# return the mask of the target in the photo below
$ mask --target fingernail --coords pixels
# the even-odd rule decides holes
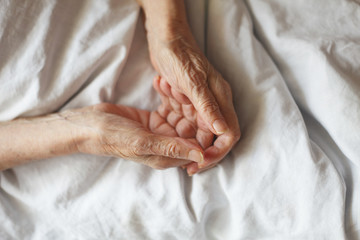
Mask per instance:
[[[188,155],[188,159],[199,163],[204,161],[204,158],[202,153],[196,150],[191,150]]]
[[[217,120],[213,123],[213,127],[217,134],[221,134],[225,133],[228,129],[226,123],[222,120]]]
[[[194,171],[188,170],[187,172],[189,177],[193,176],[194,175]]]

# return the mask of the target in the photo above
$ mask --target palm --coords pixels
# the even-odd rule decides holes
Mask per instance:
[[[192,104],[185,104],[179,103],[176,99],[168,97],[162,90],[160,86],[162,80],[159,78],[154,78],[154,86],[155,90],[159,93],[163,104],[159,106],[157,112],[161,117],[162,119],[166,120],[167,124],[171,125],[175,130],[178,136],[184,138],[195,138],[204,150],[213,144],[214,135],[207,127],[205,123],[197,112]]]
[[[205,149],[211,148],[214,142],[214,134],[209,130],[207,126],[203,120],[197,112],[192,104],[181,104],[189,101],[186,97],[178,94],[160,77],[155,77],[153,84],[156,91],[160,94],[162,101],[162,105],[160,105],[158,109],[158,113],[162,116],[163,119],[167,119],[168,124],[175,127],[175,129],[180,137],[188,137],[185,133],[194,135],[198,143]],[[198,163],[191,163],[186,165],[189,175],[206,170],[216,165],[218,161],[211,163],[200,169]],[[170,94],[173,97],[169,97]]]
[[[196,143],[195,134],[181,130],[178,134],[178,124],[172,125],[156,111],[151,112],[121,105],[117,105],[108,103],[103,103],[92,106],[63,112],[62,116],[70,122],[79,126],[92,136],[90,140],[79,146],[79,151],[90,154],[115,156],[135,161],[157,169],[163,169],[181,166],[194,162],[203,161],[202,149],[200,145]],[[188,136],[187,140],[178,136],[186,134]]]
[[[214,137],[213,133],[207,128],[204,122],[191,104],[181,104],[174,99],[168,97],[158,91],[162,99],[162,105],[159,106],[157,111],[152,111],[152,112],[121,105],[108,104],[96,106],[96,110],[102,112],[111,114],[106,116],[107,118],[107,124],[106,128],[110,131],[109,136],[113,132],[120,132],[119,126],[123,126],[124,134],[128,133],[129,129],[134,129],[149,131],[155,134],[171,137],[180,137],[190,140],[194,143],[199,143],[204,150],[213,144]],[[186,165],[189,173],[189,166],[194,169],[198,169],[197,163],[185,160],[181,160],[177,162],[171,160],[171,164],[179,166],[179,164]],[[157,89],[155,82],[154,84],[155,89]]]
[[[164,112],[165,108],[162,104],[157,111],[148,112],[148,111],[130,107],[122,105],[116,105],[108,104],[106,109],[101,109],[101,111],[114,114],[114,118],[117,119],[116,116],[120,116],[128,120],[126,125],[130,125],[134,128],[141,128],[156,134],[173,137],[180,137],[195,140],[198,134],[198,130],[195,124],[183,116],[191,116],[191,110],[186,110],[184,107],[184,115],[178,113],[173,110]]]

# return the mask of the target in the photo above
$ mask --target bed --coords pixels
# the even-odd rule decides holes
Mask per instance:
[[[221,163],[211,170],[190,177],[180,168],[154,170],[127,160],[81,154],[42,160],[0,172],[0,239],[266,239],[360,239],[360,4],[358,0],[225,0],[186,0],[189,23],[199,45],[210,61],[231,85],[242,134],[241,139]],[[156,73],[150,64],[145,32],[138,5],[133,0],[75,1],[27,1],[0,1],[0,121],[6,121],[22,116],[33,116],[104,102],[117,103],[153,111],[161,102],[152,87],[152,78]]]

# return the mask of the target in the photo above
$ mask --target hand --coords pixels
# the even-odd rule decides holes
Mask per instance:
[[[168,97],[176,100],[181,104],[187,104],[191,103],[203,120],[210,131],[218,136],[213,146],[208,149],[205,157],[205,161],[201,167],[209,166],[221,160],[230,150],[240,137],[240,130],[237,118],[232,101],[231,89],[229,85],[208,61],[199,48],[191,32],[186,19],[186,12],[183,0],[138,0],[145,14],[145,25],[149,47],[151,61],[154,67],[166,81],[159,86]]]
[[[176,99],[171,98],[166,95],[161,88],[161,85],[166,81],[159,76],[155,76],[153,82],[153,86],[155,90],[159,93],[162,103],[159,107],[157,111],[164,120],[165,118],[167,122],[176,129],[178,136],[184,138],[194,138],[200,144],[203,149],[205,149],[212,145],[214,138],[214,134],[209,130],[199,114],[196,111],[192,104],[183,104],[179,103]]]
[[[160,75],[166,79],[172,90],[169,96],[184,104],[192,103],[196,110],[202,117],[210,130],[217,135],[223,134],[229,130],[227,123],[229,119],[225,119],[223,115],[224,106],[219,106],[219,94],[231,94],[231,90],[229,85],[211,65],[202,53],[193,37],[187,22],[184,2],[181,0],[137,0],[145,12],[145,25],[147,32],[151,62]],[[227,101],[226,105],[233,113],[233,117],[236,117],[231,101]],[[240,135],[240,131],[236,132],[232,132],[235,138]]]
[[[231,89],[229,85],[207,60],[198,47],[186,23],[180,22],[178,26],[174,27],[176,32],[167,36],[167,38],[162,38],[154,34],[148,34],[149,48],[151,61],[154,67],[167,82],[171,87],[171,91],[164,91],[168,96],[175,99],[180,103],[187,104],[192,103],[195,108],[203,118],[208,127],[214,134],[219,135],[224,133],[229,130],[226,120],[223,115],[223,106],[219,106],[219,98],[222,98],[224,94],[230,95],[231,100]],[[229,109],[233,107],[232,101],[227,101],[226,104]],[[234,135],[240,135],[236,132],[233,132]],[[230,110],[235,113],[234,109]]]
[[[156,169],[163,169],[180,166],[193,162],[199,162],[203,161],[202,148],[193,141],[177,137],[177,131],[182,135],[186,135],[193,136],[177,126],[181,123],[171,125],[157,112],[150,112],[129,107],[118,105],[104,103],[76,110],[71,110],[60,113],[61,116],[69,122],[77,126],[78,130],[87,136],[86,140],[77,145],[77,149],[81,152],[100,155],[106,155],[115,156],[135,161],[149,166]]]
[[[206,149],[204,155],[205,159],[203,163],[191,163],[186,165],[187,170],[189,175],[204,171],[216,165],[228,152],[232,147],[231,142],[232,136],[228,137],[229,132],[219,136],[214,143],[214,134],[210,131],[200,115],[196,111],[192,104],[182,104],[174,98],[170,98],[165,92],[171,92],[171,88],[161,76],[156,76],[153,81],[153,85],[155,89],[159,94],[162,100],[162,105],[159,106],[158,110],[159,114],[171,124],[182,123],[183,127],[180,129],[188,128],[197,129],[196,135],[196,139],[203,148]]]

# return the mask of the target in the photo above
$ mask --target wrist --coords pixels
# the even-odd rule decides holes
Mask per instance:
[[[49,158],[62,155],[70,154],[78,152],[76,142],[81,139],[81,134],[72,126],[59,114],[52,114],[39,117],[21,118],[7,122],[0,123],[0,170],[2,170],[21,164],[29,162],[33,160]]]
[[[42,146],[47,146],[50,150],[50,156],[45,156],[46,158],[56,156],[78,153],[78,145],[81,140],[83,136],[76,126],[69,124],[69,121],[60,114],[62,113],[55,113],[44,117],[41,117],[33,123],[39,127],[43,127],[44,129],[41,135],[40,141]]]
[[[66,129],[65,137],[63,141],[68,150],[68,154],[71,153],[90,153],[89,146],[88,146],[93,140],[95,135],[92,127],[88,125],[88,120],[89,116],[86,112],[69,110],[62,112],[58,113],[58,115],[61,119],[61,126]]]
[[[182,0],[139,0],[139,2],[144,11],[145,15],[145,26],[147,33],[149,39],[158,39],[162,40],[167,41],[173,40],[180,33],[186,32],[190,32],[190,29],[188,25],[184,3]]]

